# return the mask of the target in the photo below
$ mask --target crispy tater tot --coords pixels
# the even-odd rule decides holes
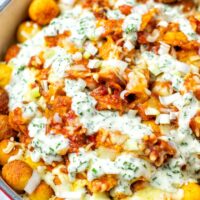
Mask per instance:
[[[29,199],[32,200],[49,200],[54,193],[51,187],[43,181],[42,181],[36,189],[30,196],[29,194]]]
[[[33,0],[29,8],[29,15],[31,19],[40,25],[46,25],[54,18],[59,14],[59,8],[55,1],[53,0]]]
[[[12,73],[12,68],[6,64],[2,62],[1,64],[0,62],[0,87],[3,87],[7,85],[10,81]]]
[[[28,182],[32,175],[33,170],[32,169],[29,165],[24,162],[20,160],[14,160],[4,165],[2,169],[2,174],[3,178],[8,184],[9,185],[15,190],[21,192],[19,191],[23,191]]]
[[[5,62],[9,62],[12,58],[16,57],[20,50],[20,47],[17,45],[13,45],[9,47],[6,53],[5,58],[4,57]]]
[[[36,23],[29,21],[25,21],[27,22],[24,22],[21,24],[20,25],[18,28],[17,33],[17,38],[18,42],[22,43],[29,39],[30,39],[38,33],[41,29],[41,27]]]
[[[0,88],[0,114],[8,114],[8,107],[9,97],[7,92],[2,88]]]
[[[9,138],[13,136],[15,136],[16,133],[12,130],[8,122],[8,116],[6,115],[0,115],[0,140],[1,140]]]
[[[15,147],[14,145],[12,149],[12,147],[12,142],[10,140],[6,139],[4,141],[3,139],[0,143],[0,165],[5,165],[8,161],[10,157],[16,155],[18,152],[20,148],[20,147],[15,145]],[[11,146],[10,149],[10,151],[6,152],[6,148],[8,148],[8,144],[9,145]],[[11,143],[10,145],[9,143],[10,143]]]
[[[195,183],[190,183],[185,185],[181,188],[184,190],[184,196],[183,200],[199,200],[200,198],[200,185],[199,185]]]

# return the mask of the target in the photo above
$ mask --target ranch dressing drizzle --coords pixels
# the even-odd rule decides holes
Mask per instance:
[[[67,138],[60,134],[56,134],[50,133],[46,134],[46,130],[47,120],[45,117],[35,117],[31,122],[28,127],[29,132],[29,136],[33,138],[31,145],[34,149],[34,150],[31,154],[31,159],[32,157],[33,161],[38,162],[41,158],[48,164],[50,164],[54,161],[61,161],[62,159],[59,153],[63,150],[68,148],[69,142]]]
[[[142,57],[145,61],[147,65],[150,72],[156,76],[162,73],[163,73],[162,78],[165,80],[172,82],[173,89],[177,91],[181,90],[183,87],[184,79],[183,79],[186,74],[190,71],[190,66],[177,60],[170,55],[169,54],[157,55],[152,52],[148,52],[146,51],[142,53]]]
[[[128,111],[130,112],[121,116],[117,112],[107,111],[97,111],[95,108],[97,101],[85,90],[86,84],[83,79],[75,80],[65,79],[65,88],[66,94],[72,98],[72,108],[79,117],[80,120],[84,127],[87,128],[87,134],[89,135],[93,134],[97,131],[102,128],[107,129],[113,131],[120,131],[124,134],[128,134],[130,138],[133,138],[138,141],[145,135],[151,134],[151,129],[145,125],[141,123],[141,119],[135,115],[135,111]]]

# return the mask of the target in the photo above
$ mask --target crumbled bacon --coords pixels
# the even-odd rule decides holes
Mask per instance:
[[[92,96],[96,99],[97,103],[96,109],[100,110],[104,110],[108,109],[117,110],[121,112],[122,112],[125,110],[125,106],[126,102],[121,99],[120,96],[121,90],[119,86],[119,88],[115,88],[111,86],[109,87],[104,86],[106,85],[102,85],[100,86],[91,92],[91,96]]]
[[[146,157],[151,163],[158,167],[162,165],[165,162],[171,157],[175,155],[176,151],[168,142],[163,140],[156,136],[157,135],[151,134],[153,135],[148,135],[144,136],[143,140],[143,144],[141,145],[141,149],[143,153],[142,157],[143,156]]]
[[[125,15],[129,15],[131,12],[132,7],[128,5],[121,5],[119,8],[121,12]]]

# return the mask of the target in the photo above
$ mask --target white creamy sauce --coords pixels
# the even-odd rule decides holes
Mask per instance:
[[[62,159],[60,155],[58,154],[63,150],[64,150],[68,148],[69,142],[64,136],[60,134],[46,133],[47,119],[43,117],[34,118],[31,122],[28,127],[29,132],[29,136],[33,138],[31,145],[34,149],[31,156],[34,161],[36,162],[40,160],[42,158],[47,164],[51,164],[54,161],[61,161]]]
[[[184,79],[183,79],[185,74],[187,74],[190,70],[190,66],[177,60],[168,54],[158,55],[157,55],[152,52],[144,52],[142,55],[142,56],[146,63],[150,72],[156,76],[162,73],[164,73],[163,74],[162,78],[167,81],[170,81],[172,84],[174,90],[177,91],[181,90],[183,87]]]
[[[34,117],[36,115],[38,106],[37,105],[35,102],[30,102],[30,103],[23,105],[22,109],[23,107],[23,116],[25,119],[29,119]]]
[[[9,106],[10,110],[14,110],[17,107],[22,107],[25,95],[30,89],[30,84],[34,82],[34,75],[32,71],[23,66],[19,67],[16,66],[12,75],[12,78],[10,83],[7,87],[6,85],[6,90],[8,91],[9,97]]]
[[[76,80],[65,79],[65,90],[68,96],[72,96],[72,108],[79,117],[80,121],[87,130],[88,135],[93,134],[102,128],[107,129],[113,131],[120,131],[124,134],[128,134],[130,138],[134,139],[139,142],[143,136],[151,134],[151,129],[145,125],[141,123],[140,117],[136,116],[134,111],[129,111],[129,113],[120,116],[118,112],[110,111],[98,111],[95,107],[97,102],[89,93],[85,88],[86,85],[84,81],[80,79],[76,81]]]

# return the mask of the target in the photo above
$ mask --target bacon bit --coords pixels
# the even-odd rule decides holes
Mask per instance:
[[[109,35],[112,36],[113,39],[116,39],[117,37],[117,41],[120,37],[121,39],[122,31],[122,26],[123,20],[100,20],[99,23],[99,25],[104,27],[105,29],[105,31],[103,35],[101,36],[104,37],[105,37]]]
[[[109,1],[107,0],[86,0],[85,2],[84,0],[83,7],[86,8],[92,8],[94,4],[95,6],[95,4],[98,5],[100,7],[109,7]]]
[[[119,8],[120,11],[125,15],[129,15],[131,12],[132,7],[128,5],[121,5]]]
[[[37,69],[41,69],[42,68],[44,63],[44,59],[39,55],[40,56],[32,56],[28,65],[30,67],[36,68]]]
[[[168,142],[163,140],[159,138],[154,134],[150,135],[148,135],[144,136],[143,140],[143,144],[141,146],[141,150],[143,151],[144,155],[141,155],[149,159],[150,162],[156,166],[159,167],[167,160],[171,157],[175,155],[176,151]]]
[[[2,88],[0,88],[0,114],[8,114],[8,109],[9,97],[7,91]]]
[[[22,132],[23,134],[28,135],[28,131],[27,122],[23,117],[22,115],[22,111],[21,108],[17,108],[15,109],[9,113],[9,123],[12,129],[13,129],[18,132]]]
[[[120,97],[121,90],[114,88],[111,87],[110,89],[104,85],[102,85],[100,86],[91,92],[91,96],[92,96],[97,100],[97,104],[96,109],[99,110],[103,110],[110,109],[117,110],[121,112],[124,112],[125,108],[125,101],[123,101]]]
[[[196,31],[199,35],[200,33],[200,21],[198,20],[196,20],[196,24],[197,26]]]
[[[61,185],[62,183],[58,176],[56,175],[53,181],[55,185]]]
[[[139,33],[138,31],[138,37],[137,42],[140,44],[149,44],[149,43],[146,38],[146,33],[144,31],[140,31]]]
[[[13,58],[17,56],[20,50],[20,47],[17,45],[12,45],[7,51],[4,59],[6,63],[7,62],[8,62]]]
[[[66,31],[62,34],[59,34],[55,36],[45,36],[45,40],[47,48],[48,47],[54,47],[58,45],[60,43],[61,43],[62,40],[70,36],[72,34],[68,31]]]
[[[72,134],[74,135],[69,135],[68,138],[70,141],[68,152],[71,153],[78,152],[80,147],[84,146],[85,144],[86,146],[86,136],[83,134]]]
[[[104,176],[99,178],[92,181],[93,182],[88,182],[88,188],[91,192],[95,193],[93,192],[105,192],[111,190],[116,184],[117,186],[117,180],[115,176],[113,175],[106,175]]]

